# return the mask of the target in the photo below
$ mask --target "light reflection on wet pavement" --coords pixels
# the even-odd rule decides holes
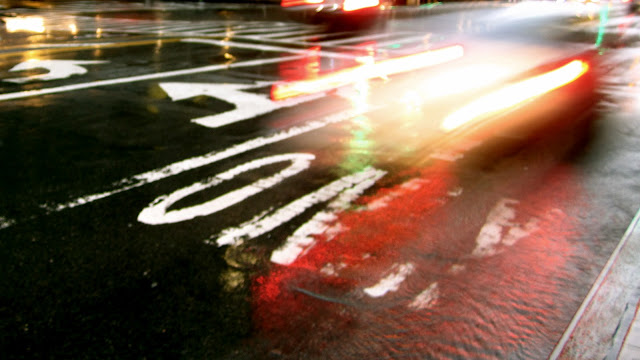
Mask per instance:
[[[5,97],[5,125],[0,125],[2,160],[15,170],[4,182],[5,191],[0,226],[8,247],[0,262],[8,267],[0,312],[8,338],[1,346],[17,356],[45,356],[51,335],[69,334],[51,357],[138,357],[330,359],[545,358],[551,352],[631,218],[638,199],[634,180],[636,98],[634,94],[637,56],[632,48],[615,51],[604,65],[611,68],[594,133],[570,138],[574,128],[525,142],[506,132],[501,141],[428,142],[438,126],[424,121],[439,112],[421,102],[420,92],[400,93],[411,81],[453,69],[456,65],[403,75],[404,82],[385,76],[291,106],[276,105],[265,96],[273,82],[316,79],[335,70],[366,64],[366,58],[386,59],[449,42],[453,33],[493,32],[493,26],[475,26],[474,15],[466,13],[434,18],[393,19],[386,33],[326,34],[321,27],[302,25],[263,15],[248,23],[241,18],[254,13],[239,5],[234,11],[217,4],[158,4],[157,12],[139,12],[135,4],[89,14],[70,4],[55,15],[70,22],[45,22],[51,29],[35,35],[11,34],[3,27],[2,94],[58,86],[59,93],[15,100]],[[518,52],[507,36],[494,42],[488,34],[464,49],[476,59],[497,59],[513,51],[509,63],[515,72],[568,50],[548,40],[523,44]],[[44,60],[76,57],[87,72],[76,72],[63,79],[44,79],[36,69],[11,69],[21,57]],[[246,101],[253,105],[252,117],[222,124],[215,122]],[[80,99],[68,99],[65,86],[81,80],[91,85]],[[36,177],[47,174],[45,163],[51,168],[66,166],[43,186]],[[449,22],[444,41],[425,29]],[[196,206],[207,200],[230,207],[215,211]],[[261,194],[245,204],[238,189]],[[18,164],[30,158],[29,166],[43,163],[31,174]],[[114,86],[104,79],[119,77],[130,79]],[[82,147],[85,156],[78,156],[69,138]],[[47,155],[42,150],[55,148],[61,156]],[[206,8],[192,20],[182,17]],[[77,49],[65,51],[69,39]],[[451,98],[432,102],[451,105]],[[45,109],[61,115],[41,115]]]

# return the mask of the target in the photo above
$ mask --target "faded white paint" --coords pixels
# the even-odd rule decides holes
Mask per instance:
[[[365,294],[371,297],[381,297],[385,295],[389,292],[394,292],[398,290],[400,286],[413,271],[414,271],[415,267],[412,263],[406,263],[404,264],[395,264],[390,271],[389,275],[383,278],[375,285],[364,289]]]
[[[346,59],[353,60],[358,58],[360,56],[353,54],[347,54],[335,52],[330,52],[322,50],[312,52],[308,49],[303,49],[288,47],[284,47],[260,44],[245,43],[225,40],[193,38],[194,39],[185,39],[181,42],[197,43],[208,44],[225,48],[247,48],[255,50],[276,52],[281,53],[285,52],[307,56],[311,53],[326,57]]]
[[[538,219],[531,219],[523,226],[512,221],[516,218],[516,212],[513,206],[519,204],[519,201],[511,199],[501,199],[488,214],[486,222],[481,229],[476,239],[476,246],[472,253],[473,256],[490,256],[496,254],[499,249],[499,245],[510,246],[514,245],[517,241],[527,236],[538,228]]]
[[[422,188],[425,184],[429,183],[429,180],[423,179],[411,179],[400,186],[398,190],[392,192],[384,196],[378,198],[368,203],[364,209],[363,207],[363,211],[368,211],[375,210],[386,207],[392,200],[400,196],[407,195],[409,192],[416,191]]]
[[[168,195],[159,197],[150,205],[141,211],[138,217],[138,221],[153,225],[182,222],[197,217],[210,215],[225,209],[267,189],[308,168],[311,162],[315,157],[310,154],[284,154],[258,159],[241,165],[206,180],[178,190]],[[290,161],[291,165],[272,176],[265,178],[201,204],[175,210],[168,211],[169,207],[185,197],[233,179],[238,175],[264,166],[286,161]]]
[[[439,297],[439,292],[438,283],[434,282],[428,287],[415,297],[413,301],[407,306],[412,309],[419,310],[427,309],[433,307],[436,303]]]

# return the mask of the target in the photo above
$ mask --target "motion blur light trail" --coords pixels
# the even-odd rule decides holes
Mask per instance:
[[[570,210],[557,208],[558,204],[568,204],[582,194],[571,171],[565,168],[555,168],[540,179],[545,185],[530,192],[518,201],[507,201],[513,212],[507,225],[514,231],[526,224],[538,224],[513,242],[504,234],[504,241],[494,244],[498,251],[479,256],[472,255],[484,217],[450,189],[460,186],[450,163],[441,163],[418,172],[416,178],[396,187],[380,190],[376,195],[363,199],[361,210],[341,214],[335,226],[344,230],[331,238],[321,238],[315,246],[289,266],[273,265],[269,272],[256,278],[253,286],[254,320],[263,349],[253,351],[270,352],[283,359],[442,358],[455,359],[544,358],[554,347],[549,333],[560,335],[575,304],[555,303],[559,293],[577,284],[568,284],[562,279],[571,279],[566,273],[581,271],[575,264],[576,254],[586,251],[578,240],[577,221]],[[398,281],[379,297],[372,296],[365,290],[394,276]],[[461,216],[463,220],[455,234],[441,225]],[[460,214],[460,209],[467,209],[468,213]]]
[[[384,78],[391,75],[408,72],[452,61],[461,58],[464,53],[463,47],[459,45],[452,46],[377,62],[371,57],[363,57],[360,61],[364,64],[351,68],[345,69],[322,76],[315,79],[292,82],[285,82],[274,84],[271,90],[271,98],[276,101],[303,95],[329,91],[344,86],[375,78]]]
[[[381,5],[380,4],[379,0],[345,0],[343,6],[343,10],[348,12],[351,11],[359,10],[364,8],[375,7],[379,5]]]
[[[442,123],[441,128],[445,131],[451,131],[456,129],[473,121],[477,121],[505,110],[511,108],[568,84],[576,80],[583,75],[589,70],[589,66],[586,62],[579,60],[574,60],[563,66],[551,71],[522,81],[514,84],[508,85],[494,92],[484,96],[464,106],[446,117]]]
[[[9,17],[2,18],[6,24],[6,28],[7,32],[11,33],[23,31],[29,32],[40,33],[44,33],[46,29],[44,23],[44,18],[40,17],[35,17],[16,17],[15,18]]]

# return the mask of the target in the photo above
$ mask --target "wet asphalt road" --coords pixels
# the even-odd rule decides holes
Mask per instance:
[[[385,27],[359,32],[293,23],[275,7],[156,2],[151,9],[140,3],[58,2],[33,9],[5,4],[0,53],[0,161],[2,165],[0,211],[0,347],[9,358],[319,358],[544,358],[550,353],[634,215],[638,202],[638,125],[635,17],[622,17],[598,35],[588,17],[529,16],[502,5],[397,12]],[[357,84],[335,92],[280,102],[268,100],[273,82],[295,81],[359,64],[363,56],[392,58],[453,44],[464,44],[470,64],[488,59],[520,71],[599,45],[598,70],[605,72],[595,115],[584,117],[580,103],[563,102],[551,112],[552,100],[521,113],[554,120],[532,139],[504,130],[483,139],[432,135],[440,104],[417,105],[401,94],[419,77],[431,78],[460,64],[372,80],[370,87]],[[43,16],[42,31],[15,30],[10,20],[28,15]]]

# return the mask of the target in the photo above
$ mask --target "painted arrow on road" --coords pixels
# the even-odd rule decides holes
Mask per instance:
[[[7,82],[20,83],[24,83],[36,80],[47,81],[67,78],[74,75],[82,75],[87,73],[87,69],[78,65],[87,65],[107,63],[109,61],[93,61],[71,60],[31,60],[20,63],[9,70],[9,71],[14,72],[38,69],[45,69],[49,71],[48,73],[41,74],[17,78],[3,79]]]

